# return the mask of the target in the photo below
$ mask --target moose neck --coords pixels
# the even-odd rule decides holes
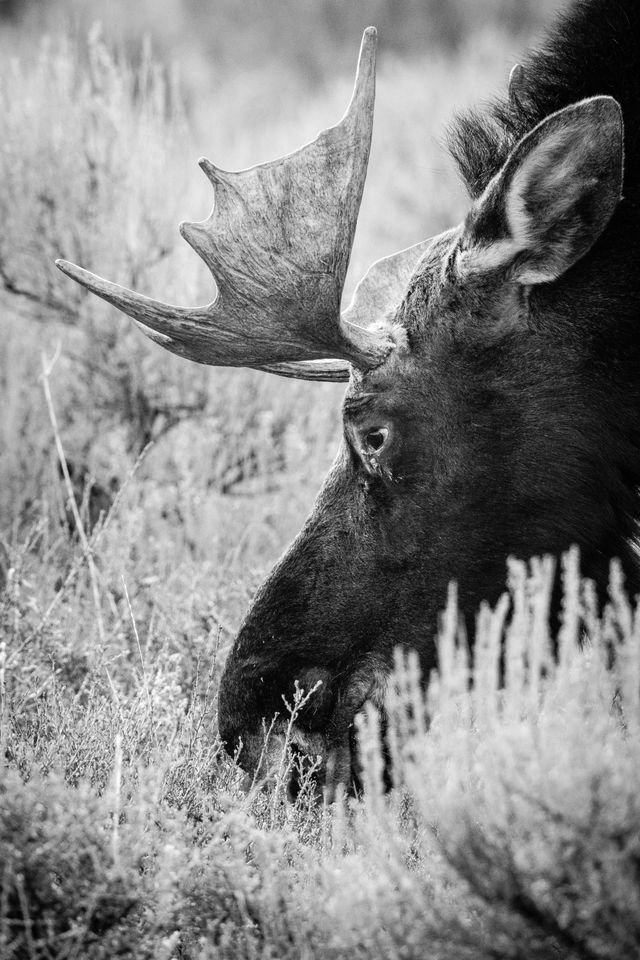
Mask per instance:
[[[640,5],[634,0],[575,0],[550,29],[545,43],[523,60],[516,89],[484,108],[459,117],[450,133],[450,148],[472,198],[478,198],[505,163],[517,142],[549,115],[586,98],[603,95],[613,97],[621,106],[625,129],[623,197],[607,229],[593,249],[558,281],[532,289],[529,324],[552,340],[553,350],[540,343],[542,362],[539,381],[524,374],[519,398],[515,381],[511,387],[523,406],[513,405],[512,415],[522,426],[520,443],[512,443],[513,477],[502,486],[530,510],[529,532],[511,538],[513,551],[530,546],[555,552],[573,542],[581,545],[583,570],[603,585],[611,556],[622,558],[631,592],[639,588],[635,552],[630,543],[636,536],[640,512],[637,491],[640,480],[640,278],[637,237],[640,233],[640,77],[637,64],[640,45]],[[528,357],[533,370],[541,364],[533,353]],[[509,512],[508,502],[497,507]]]
[[[580,547],[582,574],[595,580],[601,599],[606,593],[611,558],[621,559],[630,594],[640,590],[637,553],[633,546],[640,515],[640,281],[628,247],[629,227],[635,226],[635,210],[628,205],[617,216],[620,231],[614,227],[595,251],[559,282],[532,291],[526,327],[479,351],[476,347],[461,350],[458,370],[446,379],[453,389],[441,414],[446,431],[445,456],[460,467],[448,480],[433,510],[433,568],[459,582],[461,599],[469,617],[482,599],[497,600],[497,587],[504,582],[504,560],[511,554],[523,559],[549,553],[557,556],[574,544]]]

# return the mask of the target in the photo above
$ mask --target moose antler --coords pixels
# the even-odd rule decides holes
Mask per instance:
[[[367,316],[358,307],[358,294],[341,317],[340,304],[365,178],[371,140],[375,86],[376,30],[368,27],[363,36],[353,96],[341,123],[320,133],[314,141],[286,157],[238,172],[224,172],[203,158],[199,164],[215,188],[215,205],[210,217],[201,223],[182,223],[179,231],[210,268],[218,288],[217,298],[206,307],[191,309],[164,304],[105,280],[67,261],[56,261],[63,272],[133,318],[147,336],[174,353],[205,364],[255,367],[284,375],[316,379],[348,379],[349,362],[364,369],[380,365],[394,345],[392,325],[375,323],[387,305],[371,311],[372,296],[367,297]],[[400,258],[405,276],[406,250],[375,264],[358,289],[381,289],[380,266]],[[390,280],[395,278],[394,295],[401,296],[396,269],[390,269]]]

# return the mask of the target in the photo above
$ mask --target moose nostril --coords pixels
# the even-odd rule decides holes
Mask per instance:
[[[295,803],[300,795],[302,788],[302,783],[299,768],[295,764],[289,772],[286,792],[287,800],[291,803]]]
[[[226,752],[232,759],[236,758],[242,747],[242,738],[241,734],[236,726],[224,721],[219,714],[218,723],[218,730],[220,739]]]

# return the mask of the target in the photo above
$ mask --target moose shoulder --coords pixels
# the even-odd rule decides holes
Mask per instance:
[[[301,751],[324,756],[336,779],[349,780],[354,762],[351,740],[354,715],[368,699],[381,704],[394,645],[417,648],[426,672],[435,664],[434,634],[449,580],[458,581],[460,604],[470,624],[481,600],[495,601],[503,587],[506,557],[560,552],[578,543],[584,572],[604,591],[611,557],[620,557],[632,591],[640,587],[633,543],[640,508],[636,487],[640,481],[640,272],[637,265],[640,78],[640,11],[635,0],[580,0],[554,28],[546,45],[514,73],[509,97],[457,121],[451,145],[470,192],[470,209],[462,225],[372,265],[345,311],[339,307],[368,160],[375,82],[375,30],[365,31],[353,99],[343,121],[288,158],[232,174],[200,161],[215,190],[215,210],[206,222],[181,226],[182,233],[215,274],[219,296],[206,308],[176,308],[141,296],[62,261],[60,269],[137,320],[146,334],[171,351],[202,363],[247,366],[306,379],[348,379],[341,446],[307,523],[259,591],[240,629],[220,683],[220,734],[246,771],[254,772],[263,748],[263,722],[282,712],[282,697],[323,681],[299,715],[293,741]],[[278,750],[277,722],[270,743]]]

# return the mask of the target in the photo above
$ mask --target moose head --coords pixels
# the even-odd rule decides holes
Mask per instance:
[[[215,208],[207,221],[181,224],[181,234],[210,267],[218,288],[216,300],[201,309],[177,308],[140,295],[60,260],[62,271],[133,318],[147,337],[176,354],[204,364],[243,366],[307,380],[348,380],[339,452],[308,520],[255,597],[226,663],[219,699],[219,728],[228,749],[248,772],[256,771],[263,749],[263,730],[295,690],[317,688],[297,717],[292,741],[301,752],[322,755],[336,780],[349,781],[354,763],[352,720],[367,700],[381,705],[395,645],[417,649],[425,675],[435,665],[437,620],[450,580],[459,582],[459,604],[471,627],[479,602],[499,598],[507,555],[557,554],[575,543],[581,547],[583,570],[603,587],[611,557],[619,556],[633,585],[639,583],[630,541],[638,508],[635,487],[640,480],[639,436],[635,423],[640,389],[635,309],[623,303],[624,222],[622,111],[610,95],[590,95],[535,116],[535,94],[520,71],[511,101],[529,99],[528,112],[512,102],[524,132],[513,122],[471,187],[471,206],[462,225],[375,263],[358,286],[349,307],[341,311],[341,298],[369,157],[375,85],[375,29],[364,33],[353,98],[342,121],[290,156],[236,173],[221,171],[205,159],[199,163],[215,189]],[[480,134],[468,129],[468,152],[480,152]],[[273,750],[284,727],[281,718],[271,732]]]

